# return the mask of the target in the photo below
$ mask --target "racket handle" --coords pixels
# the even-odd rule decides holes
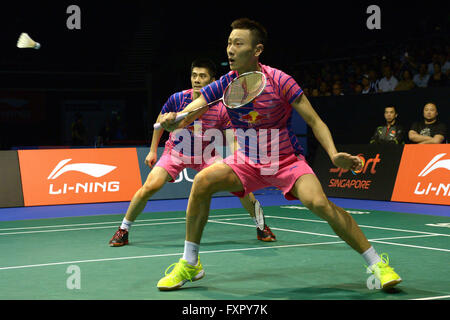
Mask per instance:
[[[175,122],[177,122],[187,117],[189,114],[187,111],[186,113],[182,113],[177,115],[175,119]],[[155,128],[153,129],[160,129],[161,127],[160,123],[155,123],[153,127]]]

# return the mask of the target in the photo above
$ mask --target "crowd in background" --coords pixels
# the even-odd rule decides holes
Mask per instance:
[[[411,90],[417,88],[450,86],[450,45],[446,43],[428,45],[419,42],[412,45],[404,46],[399,46],[394,49],[385,48],[384,53],[368,55],[362,57],[302,64],[294,73],[296,80],[300,83],[307,96],[333,96],[359,94],[369,94],[383,92]]]

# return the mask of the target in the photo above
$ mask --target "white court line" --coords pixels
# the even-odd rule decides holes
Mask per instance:
[[[412,300],[432,300],[443,299],[450,298],[450,295],[445,295],[447,296],[443,296],[429,297],[423,298],[409,299]]]
[[[428,233],[424,232],[419,232],[424,234],[421,236],[411,236],[395,237],[375,239],[369,239],[369,242],[376,242],[386,244],[401,246],[417,248],[431,250],[447,252],[450,252],[450,250],[446,249],[429,247],[419,246],[404,244],[388,242],[380,241],[383,240],[402,239],[413,238],[424,237],[441,236],[441,234]],[[271,227],[272,230],[285,231],[299,233],[309,234],[329,237],[340,238],[336,235],[333,235],[317,233],[308,232],[295,230],[284,229],[273,227]],[[226,224],[242,226],[250,227],[254,227],[256,226],[246,225],[235,223],[221,221],[209,220],[209,222]]]
[[[182,252],[180,253],[159,254],[155,255],[133,256],[128,257],[106,258],[99,259],[81,260],[72,261],[56,262],[49,263],[28,265],[16,266],[4,267],[0,267],[0,270],[18,269],[49,266],[69,264],[85,263],[94,262],[112,261],[121,260],[135,259],[150,258],[160,257],[175,256],[181,256],[184,254]],[[326,242],[303,244],[285,245],[275,246],[259,247],[255,247],[236,249],[210,250],[212,251],[201,251],[198,253],[202,254],[215,253],[232,252],[245,251],[258,250],[273,249],[277,248],[298,247],[312,246],[328,244],[334,244],[343,243],[343,241],[334,241],[332,242]]]
[[[148,255],[140,256],[133,256],[127,257],[109,258],[95,259],[85,260],[69,261],[48,263],[42,264],[24,265],[20,266],[0,267],[0,270],[18,269],[49,266],[81,263],[98,262],[109,261],[126,260],[147,258],[164,257],[171,256],[182,255],[182,253],[171,253],[167,254]],[[244,248],[202,251],[198,252],[201,254],[215,253],[236,252],[242,251],[261,250],[280,248],[304,247],[311,246],[333,244],[342,244],[346,242],[342,241],[332,241],[330,242],[323,242],[304,244],[282,245],[277,246],[257,247]],[[368,240],[373,242],[376,241],[398,239],[408,238],[429,237],[436,235],[420,235],[416,236],[409,236],[393,237]],[[256,227],[251,225],[236,224],[236,225],[254,228]],[[284,229],[286,231],[292,231],[296,232],[296,230],[292,230]],[[218,221],[211,221],[214,222]]]
[[[373,242],[387,244],[400,246],[416,248],[422,249],[433,250],[437,251],[450,252],[450,250],[449,249],[445,249],[439,248],[429,247],[413,245],[406,244],[394,243],[377,240],[370,240]]]
[[[335,235],[331,235],[319,233],[310,232],[295,230],[278,228],[274,227],[271,227],[271,230],[284,231],[296,233],[308,234],[313,235],[323,236],[328,237],[339,238],[339,237]],[[240,226],[244,226],[253,228],[257,228],[256,227],[255,225],[250,225],[228,222],[217,220],[208,220],[208,222],[212,222],[215,223],[233,225]]]
[[[0,229],[0,231],[17,230],[39,229],[47,228],[62,227],[86,226],[96,225],[109,224],[117,224],[122,222],[120,221],[112,221],[110,222],[101,222],[89,223],[77,224],[55,225],[38,226],[32,227],[24,227],[4,228]],[[185,220],[185,217],[179,217],[177,218],[165,218],[145,219],[141,219],[137,220],[135,226],[136,224],[142,222],[154,221],[167,220]],[[217,217],[227,217],[240,216],[244,214],[228,214],[226,215],[221,215]]]
[[[405,239],[425,237],[433,237],[440,236],[440,234],[422,234],[424,235],[410,236],[406,236],[394,237],[375,239],[368,239],[369,242],[376,242],[386,244],[402,246],[439,251],[450,252],[450,250],[446,249],[437,248],[420,246],[411,245],[395,243],[387,242],[381,240]],[[339,238],[337,235],[333,235],[309,232],[294,230],[271,227],[271,230],[282,231],[307,234],[330,237]],[[254,228],[254,225],[247,225],[235,223],[219,221],[211,220],[209,222],[226,224],[233,225],[250,227]]]
[[[4,233],[0,233],[0,236],[7,235],[24,234],[41,233],[62,232],[71,231],[88,230],[105,229],[109,229],[113,227],[109,226],[102,226],[102,227],[80,228],[61,229],[49,230],[30,231],[12,232]],[[184,219],[183,221],[167,222],[154,223],[146,224],[139,224],[133,225],[133,227],[140,226],[148,226],[159,225],[174,224],[178,224],[185,223]]]
[[[149,219],[139,220],[138,223],[133,224],[133,227],[146,226],[158,225],[169,224],[174,224],[185,223],[185,218],[183,217],[181,218],[171,218]],[[21,234],[42,233],[59,232],[70,231],[89,230],[104,229],[108,229],[113,226],[103,226],[101,227],[75,228],[65,229],[42,230],[36,231],[30,231],[10,232],[0,233],[0,236],[7,235]],[[59,227],[82,226],[88,225],[109,224],[116,224],[116,226],[120,224],[120,221],[113,222],[104,222],[80,224],[64,225],[44,226],[32,227],[12,228],[0,229],[1,230],[6,230],[29,229],[46,228]],[[160,221],[162,220],[180,220],[182,221],[170,222],[149,223],[147,224],[140,222],[151,221]],[[231,215],[224,215],[218,217],[225,217],[236,216],[239,214],[235,214]],[[249,217],[245,218],[233,218],[236,219],[249,219]]]
[[[370,228],[384,230],[394,231],[407,232],[425,234],[435,235],[444,236],[450,237],[450,234],[444,234],[428,232],[404,229],[391,228],[383,227],[371,226],[358,224],[359,227]],[[299,218],[286,217],[274,216],[264,216],[267,218],[274,218],[288,220],[305,221],[310,222],[323,223],[327,223],[326,221],[322,220],[307,219]]]

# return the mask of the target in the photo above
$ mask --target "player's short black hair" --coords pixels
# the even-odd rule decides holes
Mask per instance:
[[[210,59],[206,58],[198,58],[194,60],[191,65],[191,74],[193,69],[193,68],[197,67],[198,68],[206,68],[208,71],[211,78],[215,78],[217,72],[217,68],[215,63]]]
[[[231,26],[232,30],[236,29],[240,29],[249,30],[252,32],[254,41],[254,45],[260,44],[265,45],[267,41],[267,32],[264,26],[260,23],[256,21],[252,20],[248,18],[241,18],[234,20],[231,24]]]
[[[393,105],[391,104],[389,104],[385,106],[384,109],[385,111],[386,109],[387,108],[393,108],[396,114],[398,114],[397,108]]]

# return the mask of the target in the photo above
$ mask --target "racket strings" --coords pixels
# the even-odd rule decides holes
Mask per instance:
[[[224,103],[230,108],[236,108],[244,105],[250,102],[256,98],[261,92],[265,86],[265,76],[261,73],[255,73],[251,73],[245,74],[237,78],[230,84],[225,93],[224,98]]]

